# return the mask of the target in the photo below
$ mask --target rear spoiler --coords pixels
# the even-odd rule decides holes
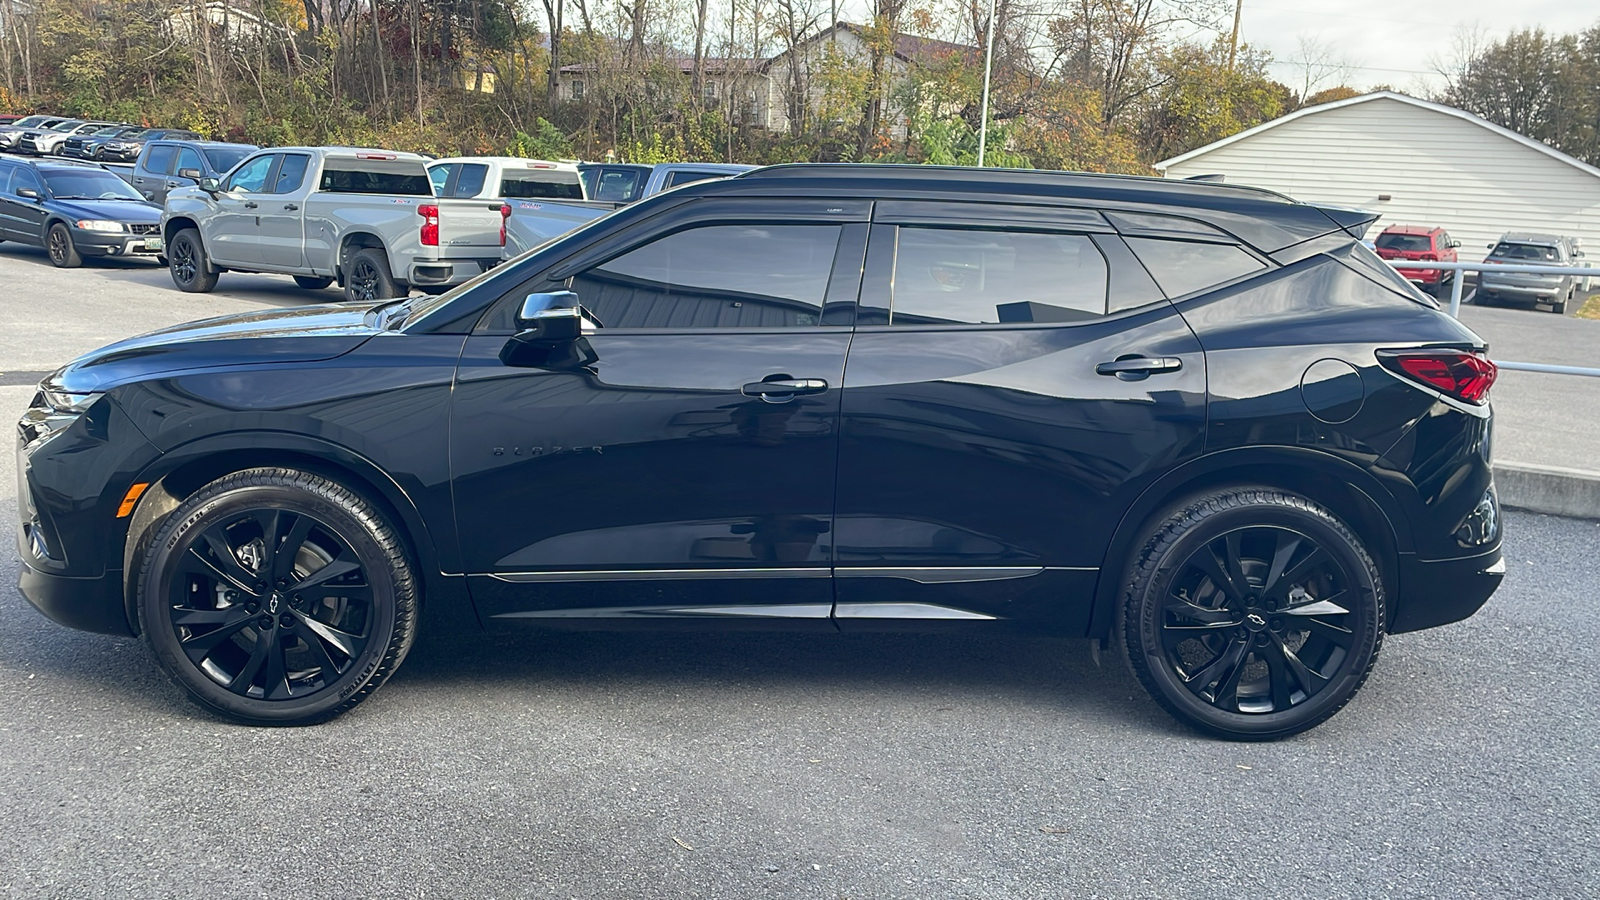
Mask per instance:
[[[1381,213],[1365,210],[1326,206],[1320,206],[1317,208],[1343,230],[1358,240],[1363,238],[1369,227],[1380,217]]]

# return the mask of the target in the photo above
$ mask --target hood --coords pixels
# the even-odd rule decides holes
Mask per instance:
[[[353,350],[379,331],[373,317],[367,313],[376,306],[368,301],[251,312],[201,320],[155,331],[109,345],[72,361],[49,377],[46,382],[70,392],[102,392],[123,383],[194,370],[248,364],[310,362],[335,358]]]
[[[69,216],[87,219],[102,219],[137,224],[156,224],[161,217],[162,207],[147,201],[121,200],[72,200],[53,200],[53,208]]]

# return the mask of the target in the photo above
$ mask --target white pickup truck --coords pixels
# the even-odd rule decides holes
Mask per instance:
[[[429,163],[428,170],[436,195],[442,198],[470,198],[484,200],[503,200],[510,208],[505,255],[509,258],[611,212],[620,205],[615,202],[590,200],[576,164],[524,158],[484,156],[443,158]]]
[[[395,151],[348,148],[271,148],[249,156],[221,179],[203,179],[198,186],[169,193],[161,222],[172,279],[182,291],[212,291],[220,273],[229,271],[291,275],[302,288],[321,289],[339,281],[348,300],[372,300],[403,296],[413,287],[432,292],[463,282],[501,262],[511,208],[500,200],[435,198],[423,156]]]

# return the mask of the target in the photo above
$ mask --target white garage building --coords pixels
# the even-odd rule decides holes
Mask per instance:
[[[1460,257],[1464,262],[1482,260],[1490,243],[1508,230],[1562,234],[1580,238],[1590,265],[1600,264],[1600,169],[1462,110],[1387,91],[1382,91],[1304,109],[1154,165],[1169,179],[1221,174],[1227,183],[1263,187],[1298,199],[1382,211],[1368,238],[1392,224],[1441,226],[1462,242]]]

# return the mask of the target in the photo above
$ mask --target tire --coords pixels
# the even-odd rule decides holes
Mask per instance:
[[[333,284],[334,279],[330,277],[312,276],[301,276],[297,275],[293,277],[296,284],[301,288],[308,290],[321,290],[326,288]]]
[[[175,284],[182,291],[194,293],[205,293],[214,290],[218,280],[218,273],[208,270],[204,248],[199,232],[192,228],[184,228],[175,233],[167,248],[168,269]]]
[[[1385,594],[1380,574],[1360,540],[1331,513],[1303,497],[1267,488],[1234,488],[1214,491],[1188,502],[1155,524],[1128,570],[1117,623],[1127,663],[1153,699],[1177,719],[1202,733],[1233,740],[1274,740],[1306,731],[1331,717],[1356,694],[1375,664],[1385,629]]]
[[[317,724],[347,711],[376,691],[402,663],[415,637],[420,591],[401,538],[373,505],[341,485],[318,476],[286,468],[257,468],[234,473],[200,488],[165,519],[144,556],[138,582],[137,607],[141,631],[163,670],[200,706],[223,717],[251,725],[280,726]],[[294,541],[293,555],[282,552]]]
[[[83,264],[83,259],[76,249],[70,232],[64,224],[58,222],[51,225],[46,236],[46,249],[49,260],[56,268],[77,268]]]
[[[367,248],[359,251],[351,257],[344,278],[344,293],[346,301],[376,301],[404,297],[407,292],[393,279],[386,255],[381,249]]]

